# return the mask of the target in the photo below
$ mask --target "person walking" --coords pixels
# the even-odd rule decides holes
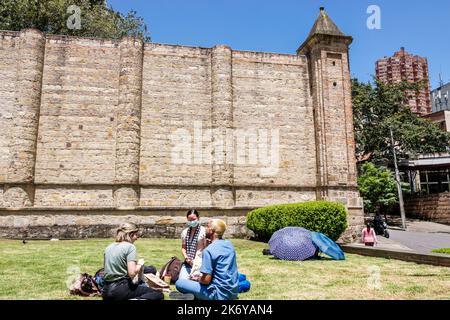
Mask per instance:
[[[365,227],[362,231],[362,242],[367,246],[372,246],[372,247],[377,244],[378,241],[377,240],[376,234],[373,228],[372,229],[370,225],[368,222],[367,227]]]

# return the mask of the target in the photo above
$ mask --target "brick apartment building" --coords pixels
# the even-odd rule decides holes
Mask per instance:
[[[400,51],[396,52],[393,57],[386,57],[377,61],[376,64],[376,75],[378,79],[385,83],[398,83],[403,81],[412,82],[425,81],[425,87],[417,92],[412,91],[408,92],[409,102],[408,104],[413,112],[420,115],[425,115],[431,113],[431,105],[429,80],[428,63],[427,59],[419,56],[410,54],[402,47]]]

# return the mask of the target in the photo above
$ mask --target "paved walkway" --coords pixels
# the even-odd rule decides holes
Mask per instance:
[[[406,219],[407,231],[414,232],[437,233],[445,233],[450,234],[450,225],[447,225],[413,219]],[[401,218],[397,216],[388,216],[388,222],[389,226],[394,227],[401,227]]]
[[[414,251],[419,253],[428,254],[434,249],[445,248],[450,248],[450,226],[436,223],[411,219],[406,219],[407,231],[400,230],[401,222],[400,217],[388,216],[388,220],[390,237],[391,238],[387,239],[381,236],[378,236],[379,243],[377,247],[379,248],[395,250],[397,249]]]
[[[450,234],[444,233],[415,232],[410,231],[406,231],[390,230],[390,240],[394,241],[411,249],[419,253],[431,253],[432,249],[446,248],[450,248]]]
[[[378,244],[374,247],[379,249],[398,250],[409,251],[413,251],[412,249],[401,243],[400,242],[385,238],[381,236],[377,236],[378,242]],[[351,245],[355,246],[359,246],[363,247],[366,246],[362,243],[354,243]]]

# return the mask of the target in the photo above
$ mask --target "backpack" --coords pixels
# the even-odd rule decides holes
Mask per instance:
[[[100,268],[96,273],[95,272],[94,279],[98,286],[98,288],[101,294],[103,292],[103,288],[105,284],[104,279],[104,268]]]
[[[179,275],[183,262],[176,257],[174,256],[163,266],[160,272],[160,279],[164,279],[164,276],[169,275],[171,276],[171,284],[174,284],[178,279]]]
[[[90,275],[86,273],[83,273],[79,275],[78,276],[75,280],[69,287],[69,291],[71,295],[79,295],[88,297],[97,296],[101,295],[99,287],[94,278]]]
[[[251,283],[249,282],[244,274],[238,273],[238,293],[243,293],[249,291],[251,286]]]

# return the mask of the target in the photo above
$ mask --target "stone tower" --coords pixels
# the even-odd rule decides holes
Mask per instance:
[[[330,18],[322,6],[319,15],[313,27],[306,40],[297,51],[298,54],[307,56],[310,79],[310,90],[314,107],[314,115],[316,146],[317,182],[317,199],[332,200],[337,200],[345,203],[349,209],[350,217],[350,229],[355,228],[362,223],[362,202],[357,187],[357,176],[353,127],[350,72],[349,67],[349,46],[352,42],[353,38],[344,34]]]

